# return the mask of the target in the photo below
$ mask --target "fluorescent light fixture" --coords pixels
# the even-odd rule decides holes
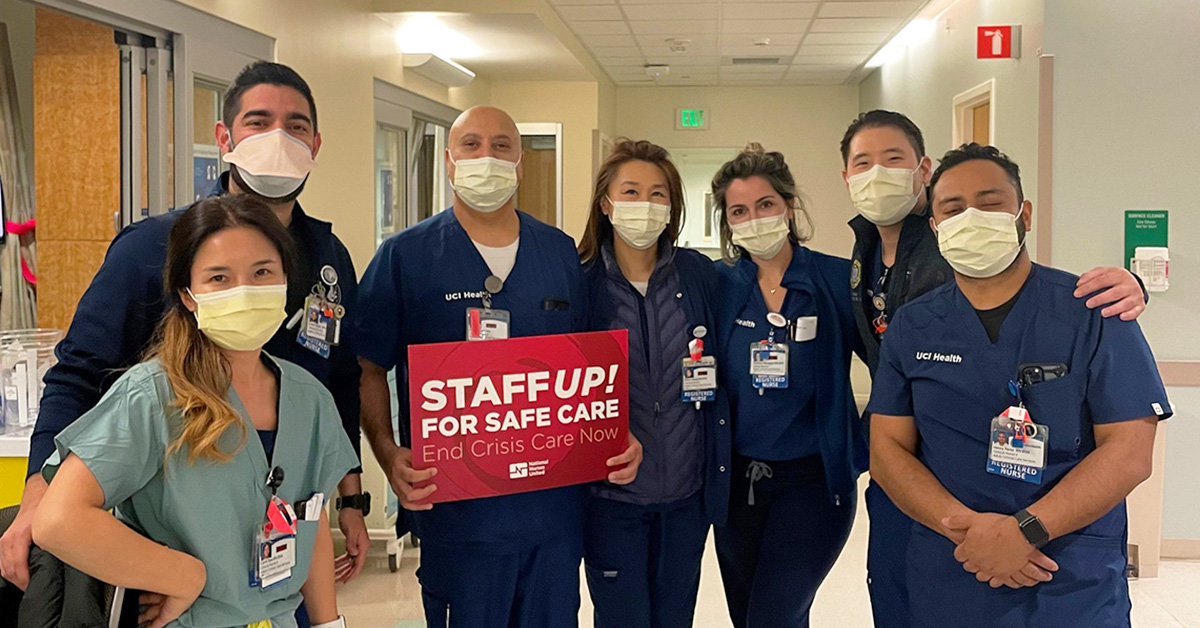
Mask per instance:
[[[876,68],[900,59],[905,49],[909,46],[923,42],[934,33],[936,23],[934,19],[918,19],[913,20],[908,24],[865,64],[867,68]]]
[[[402,56],[404,67],[446,86],[451,87],[463,87],[469,84],[476,76],[474,72],[453,61],[432,53],[407,53]]]
[[[874,55],[866,64],[866,68],[877,68],[897,60],[903,55],[903,48],[889,44]]]
[[[412,13],[407,15],[403,22],[395,32],[395,39],[402,52],[406,54],[435,54],[444,59],[467,59],[479,57],[482,51],[469,39],[447,27],[436,13]]]

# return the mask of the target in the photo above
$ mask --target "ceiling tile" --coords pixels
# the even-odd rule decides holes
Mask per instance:
[[[722,21],[722,33],[739,34],[793,33],[803,35],[808,25],[808,20],[727,20]]]
[[[687,5],[695,0],[618,0],[622,6],[653,4],[664,4]]]
[[[680,53],[671,51],[669,47],[665,45],[648,45],[644,42],[641,47],[646,56],[676,57],[709,56],[717,54],[717,47],[715,43],[702,45],[690,44],[685,52]],[[656,44],[662,44],[659,40]],[[643,41],[640,37],[638,41]]]
[[[753,75],[773,75],[782,76],[786,71],[788,66],[766,66],[745,65],[741,66],[720,66],[720,76]]]
[[[630,67],[641,68],[648,64],[639,57],[598,57],[597,60],[601,65],[607,68]]]
[[[655,55],[647,55],[645,58],[647,64],[664,64],[673,67],[716,66],[720,63],[720,57],[715,55],[709,56],[677,56]]]
[[[693,33],[689,34],[679,34],[675,35],[665,34],[636,35],[637,42],[644,48],[655,47],[670,48],[673,43],[683,39],[688,52],[698,48],[716,48],[718,41],[716,33]]]
[[[607,20],[624,20],[620,9],[615,5],[579,5],[577,6],[559,6],[557,10],[562,19],[569,22],[576,21]]]
[[[879,32],[890,33],[902,24],[902,20],[898,19],[866,18],[848,18],[826,19],[816,19],[812,27],[812,32],[817,33],[842,32]]]
[[[587,46],[591,48],[600,47],[622,46],[635,47],[635,41],[633,37],[628,35],[580,35],[580,40]]]
[[[873,44],[877,45],[883,43],[888,37],[890,33],[886,32],[872,33],[824,33],[810,32],[803,41],[804,45],[814,44],[819,45],[832,44],[837,45],[860,44]]]
[[[847,78],[837,78],[833,77],[827,78],[818,77],[806,78],[790,78],[785,76],[781,83],[782,85],[791,86],[835,86],[845,84]]]
[[[657,20],[653,21],[630,21],[630,27],[635,34],[684,35],[695,33],[715,33],[717,24],[715,20]]]
[[[904,1],[887,1],[881,2],[872,1],[868,2],[837,2],[824,4],[817,15],[822,18],[906,18],[912,15],[921,3],[918,2]]]
[[[806,43],[800,47],[798,54],[800,56],[839,55],[869,55],[874,53],[878,46],[873,44],[839,45],[811,45]]]
[[[551,4],[559,6],[580,5],[616,5],[616,0],[550,0]]]
[[[857,67],[857,65],[853,66],[837,65],[793,65],[789,67],[789,73],[794,74],[829,74],[850,75]]]
[[[758,19],[807,19],[814,16],[818,3],[812,2],[764,2],[760,1],[746,2],[731,2],[727,0],[722,5],[722,18],[727,19],[738,19],[748,17]]]
[[[835,56],[796,56],[793,63],[797,65],[842,65],[856,67],[866,60],[865,55],[839,55]]]
[[[718,4],[690,4],[685,7],[678,4],[639,4],[624,6],[623,10],[626,17],[630,20],[677,20],[682,18],[689,20],[715,20],[718,15],[717,5]]]
[[[624,21],[608,21],[592,22],[586,21],[584,22],[570,22],[569,25],[576,34],[585,36],[590,35],[625,35],[630,32]]]
[[[722,56],[755,57],[779,57],[790,58],[794,56],[796,51],[795,47],[779,46],[767,46],[763,47],[753,46],[722,46],[720,50]]]
[[[605,46],[603,47],[589,47],[590,51],[598,58],[629,57],[641,57],[642,53],[636,46],[627,46],[617,47]]]

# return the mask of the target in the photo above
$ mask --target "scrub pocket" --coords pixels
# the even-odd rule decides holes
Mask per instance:
[[[976,628],[1031,628],[1030,616],[1036,609],[1033,588],[1012,589],[1006,588],[992,589],[989,584],[978,582],[973,574],[966,572],[953,555],[955,547],[951,541],[920,524],[914,524],[907,554],[907,588],[912,628],[929,628],[967,627]],[[1091,625],[1068,622],[1055,627]]]
[[[302,587],[307,579],[315,547],[315,539],[320,525],[320,521],[298,521],[296,535],[296,563],[292,571],[292,575],[287,584],[288,595],[299,595]]]
[[[1060,568],[1052,581],[1036,587],[1038,614],[1030,628],[1058,628],[1062,626],[1093,626],[1107,628],[1129,628],[1131,606],[1125,573],[1127,562],[1125,539],[1084,534],[1075,534],[1050,542],[1043,551],[1058,563]]]
[[[1049,427],[1050,439],[1047,455],[1047,465],[1066,462],[1076,462],[1093,449],[1093,438],[1089,428],[1085,433],[1083,404],[1087,374],[1071,372],[1065,377],[1032,385],[1022,390],[1022,397],[1033,422]]]

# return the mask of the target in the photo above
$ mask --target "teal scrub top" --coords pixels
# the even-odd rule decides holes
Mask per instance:
[[[319,492],[329,496],[341,479],[358,464],[330,393],[318,380],[295,364],[267,357],[278,368],[279,386],[277,440],[270,464],[244,406],[231,386],[227,398],[243,419],[247,433],[244,444],[228,464],[200,459],[189,465],[186,447],[166,458],[166,449],[181,427],[181,412],[171,403],[176,396],[161,365],[154,360],[131,367],[107,392],[97,406],[56,437],[56,450],[42,471],[49,482],[68,453],[74,453],[90,469],[104,491],[106,509],[115,509],[117,517],[146,537],[202,560],[207,569],[207,583],[195,604],[171,625],[189,628],[230,628],[270,619],[278,626],[294,625],[293,613],[301,602],[300,588],[306,581],[319,521],[298,522],[296,563],[290,579],[265,590],[249,586],[256,530],[263,524],[270,493],[265,481],[272,465],[283,468],[285,478],[277,494],[295,506]],[[232,451],[239,442],[239,429],[227,429],[220,439],[222,451]]]

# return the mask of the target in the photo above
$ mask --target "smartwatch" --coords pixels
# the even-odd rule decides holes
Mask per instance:
[[[345,508],[359,509],[365,516],[369,515],[371,508],[371,494],[366,492],[356,495],[340,496],[336,499],[335,506],[339,511]]]
[[[1021,531],[1028,543],[1037,549],[1041,549],[1050,539],[1050,535],[1047,529],[1038,518],[1024,509],[1013,515],[1017,521]]]

